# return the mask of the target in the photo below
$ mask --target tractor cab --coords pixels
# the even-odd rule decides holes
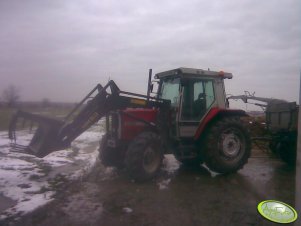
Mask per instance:
[[[226,108],[226,98],[223,79],[227,78],[231,80],[232,74],[230,73],[218,72],[187,68],[180,68],[156,74],[154,78],[159,79],[158,98],[170,100],[173,114],[173,135],[179,137],[193,137],[195,134],[200,122],[213,107]]]

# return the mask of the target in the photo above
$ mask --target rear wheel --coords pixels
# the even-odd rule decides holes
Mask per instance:
[[[144,181],[152,178],[156,175],[160,168],[163,158],[163,146],[160,137],[156,133],[150,132],[144,132],[136,137],[130,144],[127,151],[125,161],[126,169],[129,173],[130,177],[138,181]]]
[[[116,148],[110,147],[107,145],[108,137],[106,133],[102,138],[100,142],[99,151],[99,156],[101,163],[105,166],[113,166],[118,168],[122,168],[124,165],[124,154],[119,146],[119,148]]]
[[[277,141],[273,140],[271,141],[270,141],[268,145],[269,145],[269,149],[271,150],[273,154],[277,154],[277,145],[278,145]]]
[[[242,168],[247,162],[251,152],[251,141],[248,133],[246,129],[238,119],[234,118],[224,118],[214,124],[209,130],[205,139],[206,147],[204,151],[205,159],[206,164],[210,169],[219,173],[229,173],[234,172]]]
[[[296,163],[296,141],[293,141],[288,139],[284,139],[278,143],[277,148],[277,152],[278,152],[281,159],[289,165],[294,166]]]

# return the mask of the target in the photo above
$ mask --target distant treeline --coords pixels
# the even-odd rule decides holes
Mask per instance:
[[[41,101],[24,101],[21,102],[16,102],[13,107],[14,108],[26,108],[24,109],[31,108],[48,108],[46,107],[55,108],[72,108],[78,103],[67,103],[59,102]],[[0,102],[0,108],[4,108],[8,107],[8,104],[5,102]]]

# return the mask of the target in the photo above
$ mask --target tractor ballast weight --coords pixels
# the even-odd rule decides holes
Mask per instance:
[[[172,153],[182,164],[198,164],[205,162],[210,169],[220,173],[229,173],[234,172],[242,168],[250,156],[251,144],[248,132],[239,119],[247,114],[241,110],[232,110],[228,108],[224,85],[224,79],[232,79],[232,73],[216,72],[207,70],[187,68],[179,68],[173,70],[157,73],[152,82],[152,75],[150,70],[147,89],[147,95],[138,94],[121,91],[112,80],[106,86],[97,85],[63,120],[50,118],[20,111],[15,115],[10,124],[9,137],[16,142],[16,131],[20,125],[25,125],[21,121],[30,121],[30,124],[37,124],[37,130],[28,147],[14,146],[42,158],[51,152],[68,147],[73,140],[104,116],[106,117],[106,132],[101,141],[99,150],[101,162],[106,166],[125,167],[132,178],[140,181],[152,178],[159,171],[164,153]],[[158,92],[153,92],[153,81],[158,84]]]

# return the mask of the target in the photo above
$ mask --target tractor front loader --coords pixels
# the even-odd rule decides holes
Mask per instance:
[[[150,98],[146,101],[146,96],[121,91],[111,79],[103,88],[99,83],[63,120],[61,120],[44,116],[21,111],[17,112],[12,119],[9,126],[9,137],[12,141],[12,147],[26,153],[34,155],[38,157],[43,157],[54,151],[61,150],[70,146],[71,142],[109,112],[111,111],[124,109],[128,107],[145,107],[150,108],[163,105],[163,103],[168,105],[168,101]],[[36,131],[31,141],[28,146],[24,146],[17,144],[17,140],[16,131],[25,127],[25,126],[36,127]]]
[[[204,162],[210,169],[219,173],[232,173],[242,168],[247,162],[250,155],[251,145],[249,134],[239,118],[247,115],[244,111],[228,109],[224,86],[224,79],[231,79],[233,74],[188,68],[180,68],[156,74],[153,81],[158,84],[158,92],[153,92],[152,76],[150,71],[147,95],[143,95],[121,91],[112,80],[105,86],[97,85],[75,108],[64,120],[54,119],[19,111],[11,121],[9,132],[9,137],[16,142],[16,130],[25,121],[29,121],[33,124],[37,124],[37,130],[29,145],[25,147],[18,145],[14,141],[14,147],[42,158],[51,152],[68,147],[74,139],[104,116],[106,117],[106,132],[100,142],[100,160],[106,166],[112,166],[125,169],[134,180],[141,181],[155,177],[160,168],[165,153],[172,153],[183,164],[199,165]]]

